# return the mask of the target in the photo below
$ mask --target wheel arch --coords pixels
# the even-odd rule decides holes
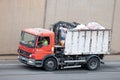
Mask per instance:
[[[100,62],[100,57],[96,55],[89,55],[86,60],[87,63],[91,58],[97,58]]]
[[[59,61],[58,60],[55,56],[54,54],[50,54],[50,55],[45,56],[43,60],[42,61],[42,68],[44,65],[44,63],[46,59],[50,58],[54,58],[56,60],[57,64],[58,65],[59,65]]]

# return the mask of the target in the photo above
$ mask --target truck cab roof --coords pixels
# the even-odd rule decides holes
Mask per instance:
[[[24,29],[23,31],[36,35],[44,35],[51,34],[55,34],[51,31],[46,29],[38,28],[26,28],[28,29]]]

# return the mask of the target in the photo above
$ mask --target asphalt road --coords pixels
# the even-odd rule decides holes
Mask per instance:
[[[91,71],[87,70],[84,68],[80,68],[68,69],[53,71],[51,72],[45,71],[41,68],[37,68],[29,67],[23,64],[16,60],[10,60],[4,61],[6,60],[1,60],[0,63],[0,80],[120,80],[120,61],[106,61],[105,64],[102,64],[100,69],[95,71]]]

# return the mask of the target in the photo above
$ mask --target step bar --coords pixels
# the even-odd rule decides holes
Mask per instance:
[[[80,62],[86,62],[86,60],[67,60],[63,62],[68,63]]]

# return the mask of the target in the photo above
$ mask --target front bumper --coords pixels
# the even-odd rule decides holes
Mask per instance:
[[[24,57],[19,55],[18,57],[19,61],[25,64],[32,66],[38,67],[42,67],[42,61],[38,60],[37,61],[33,59]]]

